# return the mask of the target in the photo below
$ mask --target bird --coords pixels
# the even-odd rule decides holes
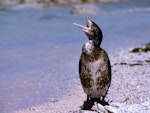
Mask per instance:
[[[73,23],[73,24],[81,29],[85,33],[88,38],[88,40],[82,47],[82,52],[79,61],[79,74],[81,83],[84,91],[87,95],[87,101],[105,102],[105,97],[107,93],[111,83],[111,66],[110,62],[109,57],[106,51],[100,47],[103,38],[103,34],[101,28],[94,22],[88,18],[87,13],[86,16],[86,24],[88,25],[84,26],[76,23]]]

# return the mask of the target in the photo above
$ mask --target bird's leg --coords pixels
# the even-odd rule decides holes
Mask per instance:
[[[90,98],[87,94],[87,101],[90,101]]]
[[[105,101],[105,96],[103,96],[102,98],[101,96],[101,101]]]
[[[105,100],[105,96],[104,96],[100,98],[100,104],[104,106],[107,105],[109,105],[109,101],[107,101]]]
[[[91,98],[91,101],[99,103],[101,101],[100,98]]]
[[[87,94],[87,100],[85,101],[84,102],[81,108],[83,110],[90,110],[94,104],[93,100],[92,102],[91,99]]]

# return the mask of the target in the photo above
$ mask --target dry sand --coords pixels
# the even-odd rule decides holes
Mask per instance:
[[[115,102],[117,102],[130,105],[141,103],[149,100],[150,90],[150,52],[146,52],[132,53],[124,52],[111,58],[112,72],[112,83],[108,93],[106,99],[112,100]],[[49,102],[42,105],[31,107],[33,108],[17,111],[14,113],[73,113],[74,111],[78,111],[82,105],[84,100],[86,99],[86,95],[84,93],[80,84],[81,83],[79,83],[71,89],[72,94],[68,96],[59,101],[53,102]]]

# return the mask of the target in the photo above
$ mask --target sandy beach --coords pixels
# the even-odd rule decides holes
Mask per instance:
[[[129,105],[139,104],[149,100],[150,90],[150,81],[149,83],[150,78],[149,73],[150,75],[150,69],[149,71],[150,65],[150,52],[143,52],[133,53],[127,52],[123,52],[119,54],[118,54],[111,58],[112,72],[112,82],[109,91],[107,95],[106,100],[112,100],[113,102],[117,102]],[[15,113],[74,113],[75,111],[79,111],[83,103],[86,98],[86,96],[83,91],[78,78],[77,80],[79,83],[74,87],[72,87],[71,91],[71,95],[67,96],[62,99],[58,101],[53,102],[49,102],[41,105],[31,107],[31,108],[18,111],[14,112]]]

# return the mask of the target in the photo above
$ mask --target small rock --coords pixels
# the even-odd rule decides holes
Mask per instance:
[[[98,112],[87,110],[82,110],[78,112],[74,112],[77,113],[96,113]]]
[[[97,103],[96,102],[92,108],[92,110],[97,112],[100,113],[108,113],[104,107],[103,105]]]
[[[129,82],[128,84],[132,86],[136,86],[137,84],[137,82],[133,81]]]
[[[29,110],[34,111],[36,110],[36,107],[33,107]]]

